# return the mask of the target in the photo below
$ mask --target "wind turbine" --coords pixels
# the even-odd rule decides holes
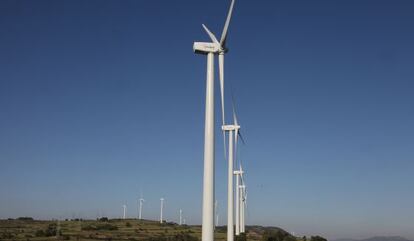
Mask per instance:
[[[234,158],[233,151],[234,151],[233,144],[233,137],[235,130],[241,128],[237,125],[225,125],[221,128],[225,131],[228,132],[228,144],[229,142],[228,149],[228,194],[227,201],[228,199],[227,218],[227,240],[229,241],[233,241],[234,239],[234,210],[233,206],[234,202],[234,198],[233,189],[234,191],[233,182],[234,176],[233,167],[234,165],[233,160],[234,162],[233,156]]]
[[[241,220],[240,209],[241,203],[240,184],[240,174],[241,176],[243,172],[240,164],[239,170],[235,170],[234,173],[234,174],[236,177],[236,203],[236,216],[235,218],[236,222],[235,226],[236,230],[235,229],[235,234],[238,235],[240,234]]]
[[[245,180],[243,176],[244,172],[241,163],[240,166],[240,175],[239,175],[241,183],[238,187],[240,190],[240,195],[239,199],[240,205],[240,233],[245,233],[245,211],[247,204],[247,194],[246,189]]]
[[[124,203],[123,208],[123,219],[126,219],[126,211],[127,207]]]
[[[227,240],[234,241],[234,207],[233,209],[234,201],[234,191],[233,180],[235,174],[233,170],[234,166],[234,160],[236,155],[233,152],[235,151],[237,154],[237,149],[238,137],[240,137],[244,144],[244,141],[240,132],[240,126],[238,123],[236,114],[234,106],[233,102],[233,125],[223,125],[222,127],[223,131],[228,132],[229,141],[228,152],[228,205],[227,212],[228,210],[227,217]],[[237,223],[239,213],[237,212],[240,210],[236,210],[236,221]],[[236,225],[236,233],[237,235],[241,232],[239,231]],[[236,188],[236,194],[238,192]],[[233,140],[233,135],[234,137],[234,143]],[[233,143],[235,144],[233,148]],[[236,207],[238,206],[236,202]]]
[[[161,203],[160,212],[160,222],[162,225],[163,221],[163,210],[164,202],[164,198],[160,198]]]
[[[247,202],[246,185],[241,185],[242,204],[241,207],[241,233],[245,233],[245,211],[247,203]]]
[[[231,18],[235,0],[232,0],[222,34],[219,42],[213,33],[203,24],[203,27],[213,42],[194,42],[193,49],[196,54],[207,55],[207,69],[206,92],[205,127],[204,154],[203,194],[202,227],[202,241],[213,241],[214,237],[214,138],[214,67],[214,56],[219,55],[219,69],[222,109],[222,121],[223,127],[225,123],[224,112],[224,55],[227,51],[226,45],[227,33]]]
[[[142,220],[142,210],[143,204],[145,201],[142,197],[139,199],[139,219]]]
[[[235,170],[233,173],[236,177],[236,228],[235,232],[237,236],[238,235],[243,232],[242,223],[244,207],[243,206],[242,199],[243,193],[242,195],[241,185],[244,184],[243,173],[244,173],[242,167],[241,161],[239,159],[239,170]],[[234,125],[235,147],[235,155],[236,157],[237,152],[238,140],[239,136],[243,144],[245,144],[244,138],[241,134],[240,128],[241,128],[238,122],[237,116],[235,108],[234,98],[232,98],[233,110],[233,121]],[[237,158],[235,157],[236,161],[237,161]],[[231,151],[230,148],[229,151]]]
[[[179,212],[179,225],[182,225],[182,209],[180,209]]]

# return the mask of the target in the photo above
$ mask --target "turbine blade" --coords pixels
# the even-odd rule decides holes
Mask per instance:
[[[220,84],[221,102],[222,120],[222,124],[224,127],[225,123],[225,112],[224,93],[224,54],[220,53],[222,54],[219,54],[219,78]],[[227,160],[227,151],[226,138],[226,134],[224,130],[222,130],[223,134],[223,142],[224,150],[225,160]]]
[[[233,120],[235,125],[239,125],[238,122],[237,116],[236,114],[234,101],[234,97],[232,95],[232,100],[233,116]],[[240,131],[237,131],[238,134],[238,138],[239,136],[244,146],[246,144],[244,139]]]
[[[217,44],[220,44],[214,34],[203,24],[202,25],[203,27],[213,42]]]
[[[244,172],[243,171],[242,165],[240,162],[240,169],[241,175],[240,173],[241,182],[242,184],[240,185],[245,185],[243,176]]]
[[[220,42],[221,46],[223,46],[224,47],[226,42],[228,29],[232,15],[234,5],[235,1],[236,0],[232,0],[231,3],[227,17],[223,30]]]
[[[246,146],[246,143],[240,131],[238,133],[241,140],[244,146],[245,144]]]
[[[244,181],[243,174],[240,174],[241,184],[242,185],[244,185]]]
[[[225,113],[224,106],[225,108],[224,99],[224,54],[219,54],[219,76],[220,82],[221,100],[222,118],[222,124],[225,125]]]
[[[234,154],[234,159],[236,164],[237,162],[237,151],[238,139],[239,133],[238,135],[238,130],[237,128],[235,129],[234,138],[235,136],[234,140],[235,138],[234,143],[235,141],[234,147],[235,149]]]
[[[247,209],[247,190],[244,190],[244,204]]]
[[[235,109],[234,100],[232,100],[233,115],[233,120],[235,125],[238,125],[237,117]]]
[[[245,144],[245,142],[243,136],[242,137],[240,129],[236,129],[235,132],[235,159],[237,164],[237,157],[236,159],[238,142],[239,136],[242,143],[244,146]],[[236,112],[235,110],[234,97],[232,93],[232,99],[233,117],[233,121],[234,125],[238,126],[239,125],[238,122]],[[240,166],[241,164],[241,160],[239,160]]]

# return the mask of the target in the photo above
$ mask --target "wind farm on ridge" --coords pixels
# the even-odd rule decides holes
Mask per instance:
[[[412,45],[414,35],[409,27],[414,21],[411,13],[414,5],[400,2],[396,3],[297,1],[293,3],[276,1],[258,3],[238,0],[215,0],[203,2],[139,1],[80,1],[56,2],[49,0],[38,2],[24,0],[0,2],[0,26],[5,32],[0,38],[0,173],[0,241],[83,240],[200,241],[328,241],[407,241],[414,238],[411,222],[414,216],[412,209],[412,144],[414,114],[410,112],[412,100]]]

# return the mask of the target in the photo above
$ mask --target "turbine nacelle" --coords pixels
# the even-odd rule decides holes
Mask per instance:
[[[234,170],[234,175],[242,175],[244,172],[241,170],[236,170],[235,172]]]
[[[240,126],[238,125],[224,125],[223,127],[222,125],[222,130],[225,131],[232,131],[239,130],[240,128]]]
[[[194,42],[193,49],[196,54],[205,54],[203,55],[210,53],[218,53],[222,52],[222,49],[220,45],[216,43],[206,42]]]

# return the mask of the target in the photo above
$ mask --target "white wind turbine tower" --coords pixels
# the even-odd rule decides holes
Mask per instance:
[[[142,197],[139,199],[139,220],[142,220],[142,212],[143,204],[145,201]]]
[[[245,211],[247,204],[247,195],[245,181],[243,177],[244,172],[241,163],[240,165],[240,179],[241,183],[239,187],[238,187],[240,190],[240,195],[239,199],[240,205],[240,233],[245,233]]]
[[[126,211],[127,207],[124,203],[123,208],[123,219],[126,219]]]
[[[241,161],[239,159],[239,170],[235,170],[233,173],[236,177],[236,219],[236,224],[235,226],[236,228],[235,232],[237,236],[238,235],[243,232],[243,223],[244,215],[243,217],[244,207],[242,201],[243,194],[241,189],[241,185],[244,184],[243,174],[244,174],[242,167]],[[235,157],[237,153],[238,140],[239,136],[241,140],[244,145],[245,143],[240,131],[240,126],[238,123],[238,121],[235,108],[234,99],[233,100],[233,115],[235,143],[235,154],[236,152]],[[230,148],[229,151],[231,151]]]
[[[237,117],[235,112],[234,103],[233,104],[233,125],[224,125],[222,128],[223,130],[228,132],[229,140],[228,153],[228,207],[227,212],[228,210],[227,221],[227,240],[234,241],[234,206],[233,208],[234,202],[234,188],[233,184],[234,174],[235,174],[233,170],[234,166],[234,162],[235,156],[232,151],[237,151],[238,136],[240,137],[244,144],[244,141],[240,132],[240,125],[238,125]],[[236,222],[238,222],[239,214],[237,209],[236,216]],[[233,134],[235,139],[233,140]],[[233,147],[233,143],[236,145]],[[239,230],[238,235],[240,232],[240,228]],[[237,201],[236,206],[237,208]],[[236,230],[237,232],[237,225]]]
[[[235,216],[236,221],[235,228],[236,226],[235,234],[238,235],[240,234],[241,226],[241,214],[240,216],[241,210],[240,212],[241,206],[241,201],[240,184],[240,176],[241,176],[243,172],[241,166],[241,164],[239,170],[235,170],[234,173],[234,174],[236,177],[236,212],[236,218]]]
[[[163,210],[164,202],[164,198],[160,198],[161,203],[160,210],[160,223],[163,223]]]
[[[222,128],[223,130],[228,132],[229,141],[228,152],[228,195],[227,200],[228,198],[227,213],[227,240],[229,241],[233,241],[234,239],[234,212],[233,214],[234,208],[233,210],[234,199],[233,188],[234,190],[233,183],[233,174],[234,176],[233,169],[233,149],[234,151],[233,144],[233,139],[234,131],[239,128],[239,126],[233,125],[224,125]]]
[[[179,225],[182,225],[182,209],[180,209],[179,212]]]
[[[241,205],[241,214],[240,212],[241,218],[241,233],[245,233],[245,211],[247,203],[247,198],[246,187],[243,183],[243,185],[241,185],[241,194],[242,200]]]
[[[206,93],[205,127],[204,160],[203,191],[202,229],[202,241],[213,241],[214,237],[214,125],[214,55],[219,55],[219,70],[221,93],[223,127],[225,123],[224,112],[224,55],[227,51],[226,45],[227,33],[232,13],[235,0],[232,0],[230,7],[220,40],[220,43],[213,33],[203,24],[203,27],[213,42],[195,42],[193,46],[194,52],[198,54],[207,55],[207,70]]]

